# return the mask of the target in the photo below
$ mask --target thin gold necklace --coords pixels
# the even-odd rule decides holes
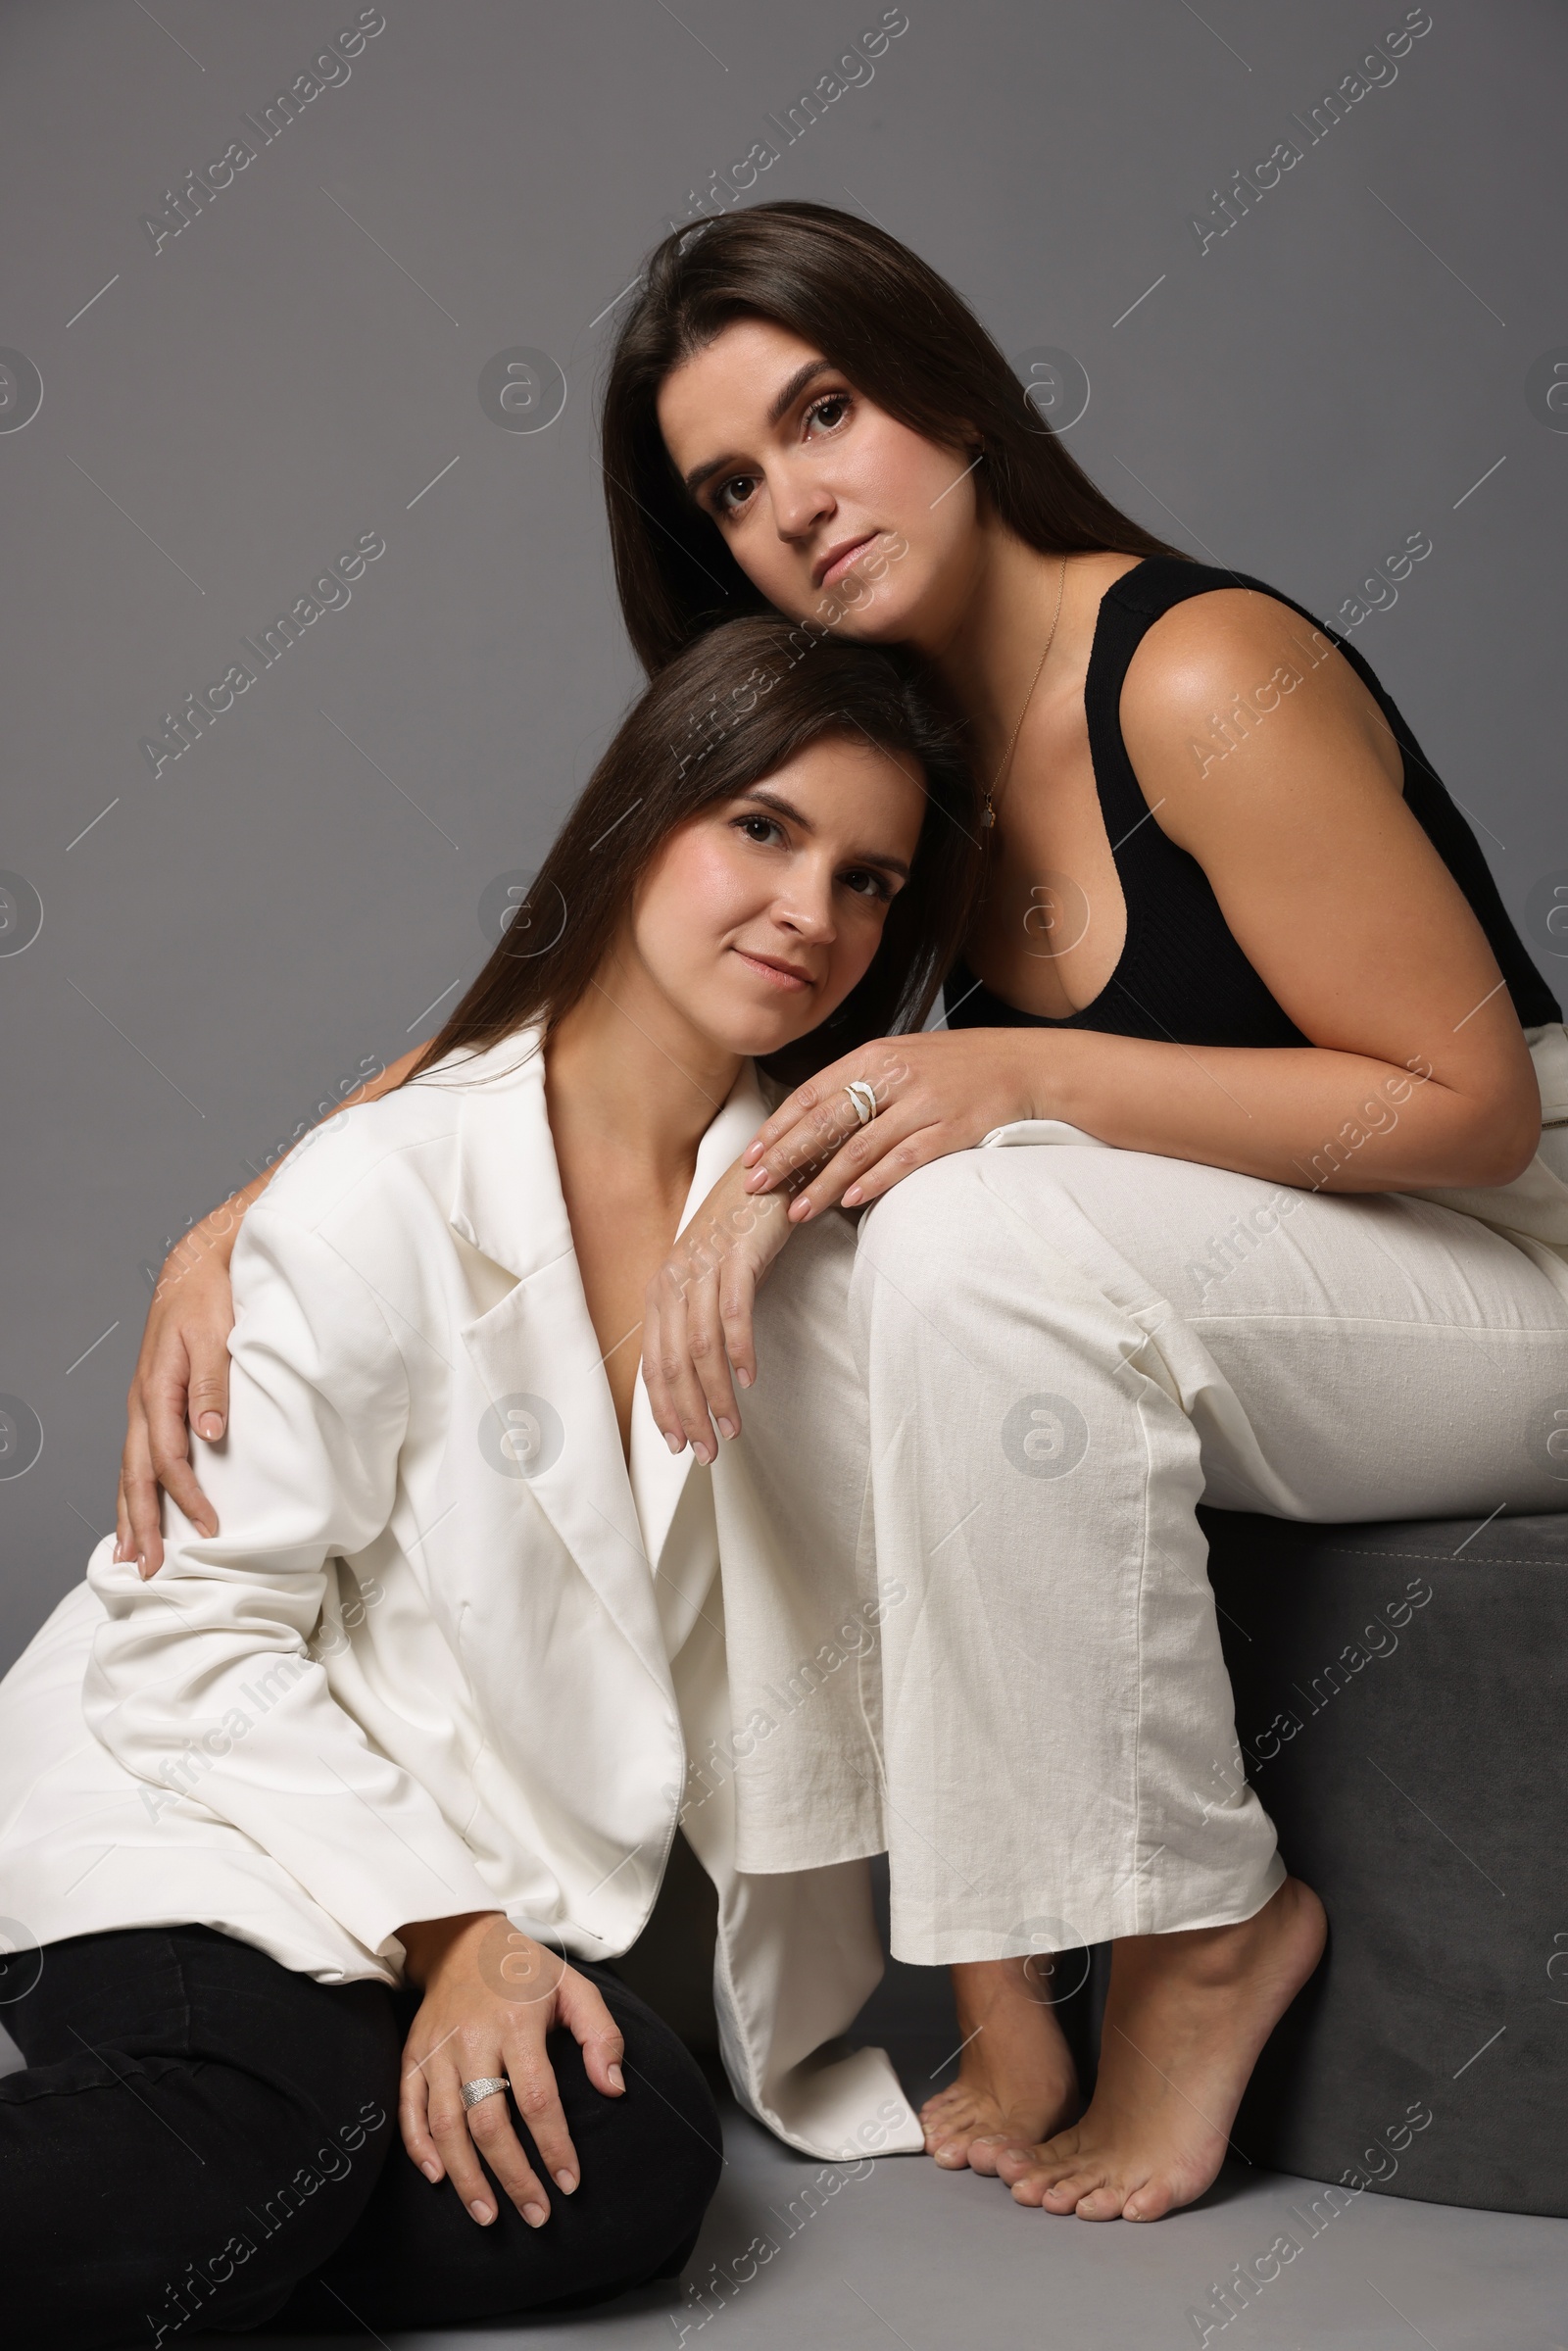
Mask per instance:
[[[1067,556],[1063,555],[1058,583],[1058,592],[1052,623],[1016,723],[991,786],[987,788],[981,820],[982,828],[994,828],[996,821],[995,793],[1008,776],[1014,749],[1057,628],[1063,600]]]

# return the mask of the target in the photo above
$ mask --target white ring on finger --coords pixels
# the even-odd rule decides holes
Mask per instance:
[[[843,1090],[848,1094],[856,1109],[858,1124],[863,1127],[877,1114],[877,1106],[874,1089],[867,1081],[858,1080],[848,1083]]]
[[[473,2079],[459,2085],[465,2109],[471,2109],[489,2097],[507,2090],[509,2083],[506,2078],[487,2077]]]

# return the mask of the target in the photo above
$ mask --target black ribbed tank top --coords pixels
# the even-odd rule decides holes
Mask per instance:
[[[1254,577],[1171,557],[1147,558],[1108,588],[1100,606],[1084,692],[1096,787],[1126,906],[1125,944],[1112,975],[1091,1004],[1061,1018],[1025,1012],[992,993],[961,961],[955,964],[943,991],[949,1026],[1073,1028],[1201,1046],[1298,1047],[1310,1044],[1271,993],[1231,933],[1201,864],[1161,831],[1145,799],[1125,745],[1119,720],[1122,688],[1133,654],[1152,622],[1183,600],[1213,590],[1246,587],[1277,598],[1337,645],[1381,709],[1402,755],[1404,799],[1459,886],[1487,936],[1523,1028],[1560,1020],[1561,1010],[1513,927],[1473,832],[1425,759],[1397,709],[1357,650],[1297,603]]]

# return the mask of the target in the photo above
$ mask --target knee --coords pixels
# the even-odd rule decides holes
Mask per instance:
[[[599,1983],[624,2040],[624,2095],[616,2101],[595,2100],[601,2115],[602,2163],[609,2161],[622,2193],[616,2200],[626,2218],[621,2239],[629,2276],[651,2277],[693,2240],[717,2185],[723,2165],[721,2129],[714,2101],[697,2062],[669,2027],[622,1984],[607,1977]]]
[[[954,1237],[972,1228],[982,1196],[976,1169],[977,1152],[951,1153],[906,1176],[874,1203],[861,1223],[858,1258],[898,1265],[901,1285],[906,1271],[917,1277],[923,1269],[935,1270],[952,1262]]]
[[[1015,1244],[999,1223],[997,1202],[982,1180],[981,1161],[1003,1154],[973,1151],[949,1154],[909,1174],[874,1204],[860,1225],[854,1288],[862,1314],[874,1295],[878,1313],[912,1318],[922,1329],[943,1328],[968,1296],[990,1292],[993,1262],[1005,1264],[1007,1281],[1016,1280]]]

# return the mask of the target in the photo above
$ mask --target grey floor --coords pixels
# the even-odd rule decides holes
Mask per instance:
[[[512,2340],[534,2351],[673,2351],[698,2344],[710,2351],[929,2351],[1017,2344],[1041,2351],[1196,2351],[1202,2332],[1192,2317],[1235,2264],[1253,2264],[1287,2230],[1303,2250],[1241,2315],[1206,2339],[1230,2351],[1568,2351],[1568,2221],[1466,2211],[1366,2193],[1331,2218],[1321,2185],[1233,2166],[1200,2204],[1152,2227],[1093,2225],[1019,2208],[999,2182],[907,2156],[838,2167],[796,2156],[726,2100],[722,2108],[726,2167],[696,2254],[681,2281],[570,2320],[399,2335],[399,2351]],[[891,1963],[854,2036],[886,2046],[916,2105],[955,2075],[957,2036],[946,1973]],[[710,2008],[688,1995],[707,1976],[706,1886],[681,1846],[643,1954],[642,1990],[695,2042],[706,2038]],[[257,2336],[250,2343],[310,2351],[305,2338]]]
[[[538,2351],[649,2351],[704,2341],[704,2351],[782,2351],[819,2344],[831,2351],[946,2351],[955,2344],[1026,2344],[1034,2351],[1172,2351],[1203,2339],[1193,2317],[1235,2263],[1252,2264],[1286,2230],[1303,2250],[1244,2312],[1206,2340],[1248,2351],[1568,2351],[1568,2222],[1426,2205],[1370,2193],[1312,2228],[1314,2184],[1234,2167],[1199,2205],[1149,2228],[1090,2225],[1020,2209],[998,2183],[905,2156],[846,2168],[796,2157],[730,2104],[724,2110],[725,2173],[685,2278],[567,2321],[419,2331],[395,2338],[413,2351],[513,2340]],[[946,2074],[941,1994],[927,1973],[894,1969],[877,2008],[907,2089],[918,2100]],[[258,2351],[310,2351],[311,2337],[246,2335]],[[0,2072],[17,2063],[0,2033]],[[341,2351],[347,2336],[318,2338]]]
[[[512,2340],[534,2351],[642,2351],[703,2341],[705,2351],[778,2351],[818,2344],[835,2351],[947,2351],[950,2346],[1024,2344],[1038,2351],[1151,2351],[1200,2342],[1190,2312],[1234,2264],[1261,2256],[1283,2229],[1300,2240],[1314,2187],[1274,2175],[1227,2179],[1199,2206],[1152,2227],[1096,2226],[1021,2210],[996,2181],[942,2173],[922,2158],[886,2158],[858,2171],[796,2159],[733,2107],[725,2116],[726,2170],[686,2279],[567,2321],[399,2335],[411,2347]],[[1462,2211],[1368,2195],[1335,2217],[1245,2313],[1208,2340],[1248,2351],[1568,2351],[1568,2222]],[[255,2335],[246,2342],[308,2351],[309,2338]],[[758,2238],[775,2250],[761,2262],[746,2256]]]

